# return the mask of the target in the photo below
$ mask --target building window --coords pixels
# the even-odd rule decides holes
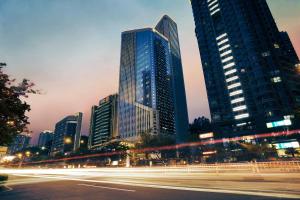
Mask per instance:
[[[277,83],[282,81],[281,78],[282,77],[277,76],[279,77],[274,77],[270,80],[274,83]]]

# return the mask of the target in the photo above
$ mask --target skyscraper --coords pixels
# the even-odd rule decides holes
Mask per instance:
[[[118,94],[114,94],[107,97],[99,101],[99,105],[98,106],[94,106],[92,107],[91,116],[90,127],[89,142],[89,146],[92,150],[96,148],[102,144],[109,141],[110,139],[115,138],[118,136],[117,124],[117,116],[118,98]]]
[[[170,47],[171,55],[170,54],[171,60],[172,82],[174,94],[174,105],[175,127],[177,142],[181,142],[186,140],[189,126],[188,115],[186,97],[184,80],[183,73],[181,58],[180,48],[178,34],[177,25],[168,15],[164,15],[160,20],[156,26],[155,29],[167,38],[169,42]]]
[[[53,131],[45,130],[43,131],[39,134],[38,145],[38,147],[42,148],[43,147],[45,148],[46,146],[49,147],[49,142],[52,142],[53,138]]]
[[[51,154],[54,155],[58,153],[67,154],[77,150],[80,146],[81,127],[82,119],[82,113],[80,112],[74,115],[70,115],[64,118],[60,121],[56,123],[53,140]]]
[[[212,120],[215,130],[219,137],[230,137],[243,134],[267,132],[299,127],[300,90],[299,65],[299,60],[291,43],[287,33],[279,31],[265,0],[191,0],[196,28],[196,34],[200,51],[211,115]]]
[[[14,139],[12,143],[8,148],[8,152],[9,154],[13,154],[19,151],[21,151],[29,146],[30,140],[31,140],[31,136],[29,134],[25,133],[20,133],[22,134],[17,135]]]
[[[118,125],[119,133],[121,138],[136,140],[141,133],[164,134],[169,134],[174,135],[175,131],[173,88],[171,77],[171,68],[170,49],[168,39],[154,29],[148,28],[122,32],[120,68],[119,87],[119,116]]]

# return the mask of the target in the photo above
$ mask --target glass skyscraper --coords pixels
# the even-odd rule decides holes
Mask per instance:
[[[100,100],[98,106],[94,106],[92,107],[91,116],[90,126],[89,143],[89,148],[94,149],[95,149],[111,139],[115,138],[118,136],[117,125],[117,113],[118,99],[118,95],[114,94]]]
[[[44,147],[49,146],[51,145],[47,143],[51,142],[52,143],[54,133],[52,133],[54,132],[49,130],[46,130],[42,131],[39,135],[38,143],[38,147],[42,148],[42,147],[46,148]]]
[[[56,155],[57,153],[68,154],[75,151],[79,149],[80,145],[81,130],[82,118],[82,113],[80,112],[74,115],[70,115],[64,118],[58,122],[56,123],[54,133],[51,152],[51,155]]]
[[[280,130],[299,128],[300,94],[299,61],[298,57],[286,32],[279,31],[265,0],[191,0],[196,28],[195,29],[201,56],[212,121],[216,132],[219,137],[229,137],[240,135],[275,131]]]
[[[180,48],[178,34],[177,25],[168,15],[164,15],[160,20],[156,26],[155,29],[162,34],[168,39],[170,45],[171,57],[172,82],[174,94],[175,122],[176,138],[178,142],[186,141],[187,137],[188,129],[189,126],[188,115],[186,97],[184,80],[183,73],[181,58]]]
[[[136,140],[139,134],[143,133],[162,134],[175,134],[174,104],[173,93],[173,85],[171,74],[171,57],[169,43],[167,38],[154,29],[149,28],[134,30],[122,32],[120,68],[119,87],[119,112],[118,125],[119,133],[121,138]]]

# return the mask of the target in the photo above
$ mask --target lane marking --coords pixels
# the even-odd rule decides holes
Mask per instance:
[[[300,195],[298,194],[290,194],[274,192],[270,193],[258,190],[256,191],[250,191],[236,190],[224,189],[204,188],[188,187],[174,186],[162,185],[148,184],[138,183],[126,182],[110,181],[92,180],[86,179],[72,178],[68,178],[60,176],[42,176],[14,174],[16,176],[23,176],[32,177],[45,178],[61,180],[81,181],[82,182],[104,183],[114,184],[125,185],[141,187],[157,188],[162,189],[182,190],[187,191],[208,192],[215,193],[236,194],[244,195],[259,196],[274,197],[283,198],[287,198],[300,199]]]
[[[136,192],[136,190],[125,189],[119,188],[109,187],[101,186],[86,184],[77,184],[77,185],[89,187],[92,187],[105,189],[116,190],[130,192]]]

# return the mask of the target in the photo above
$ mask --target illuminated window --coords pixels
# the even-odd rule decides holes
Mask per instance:
[[[234,73],[238,71],[235,69],[234,69],[227,71],[225,74],[226,76]]]
[[[220,55],[222,57],[226,56],[227,55],[232,53],[232,50],[229,50],[225,52]]]
[[[210,10],[211,11],[212,11],[219,6],[219,4],[215,4],[215,5],[209,8]],[[211,5],[212,5],[212,4],[211,3]]]
[[[229,56],[231,57],[228,57],[222,60],[222,63],[224,63],[233,59],[233,56]]]
[[[222,51],[228,48],[230,48],[230,44],[227,44],[225,45],[220,48],[219,47],[219,51]]]
[[[236,114],[235,119],[241,119],[249,117],[249,114],[247,113],[243,114],[237,115]]]
[[[279,44],[275,43],[274,46],[274,48],[280,48]]]
[[[234,76],[232,77],[231,77],[227,79],[226,78],[226,82],[230,82],[234,80],[238,79],[238,76]]]
[[[270,80],[275,83],[281,82],[281,77],[274,77]]]
[[[219,46],[229,41],[227,38],[225,39],[221,40],[223,41],[218,42],[218,46]]]
[[[239,102],[243,102],[245,100],[244,97],[240,97],[242,98],[239,98],[231,100],[231,104],[238,103]]]
[[[235,83],[227,86],[229,87],[226,88],[230,89],[241,86],[241,83],[237,82],[239,83]]]
[[[231,63],[229,63],[223,66],[223,69],[225,69],[235,66],[235,63],[233,62]]]
[[[221,35],[216,38],[216,40],[218,40],[222,39],[222,38],[227,36],[227,33],[225,33]]]
[[[247,109],[246,105],[241,105],[243,106],[234,107],[233,110],[234,111],[239,111]]]
[[[211,13],[211,16],[218,12],[219,11],[221,10],[219,8],[217,9]]]
[[[242,90],[239,90],[229,93],[229,96],[233,96],[238,95],[243,93],[243,91]]]

